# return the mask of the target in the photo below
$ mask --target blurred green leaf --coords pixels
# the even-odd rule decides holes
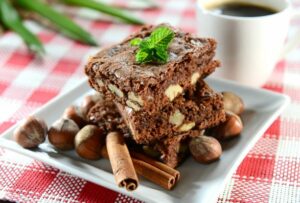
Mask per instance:
[[[131,46],[139,46],[142,41],[142,39],[140,38],[135,38],[130,41]]]
[[[93,9],[109,15],[114,16],[124,21],[125,22],[133,24],[144,24],[144,22],[136,17],[133,16],[125,12],[120,9],[113,7],[103,3],[98,2],[91,0],[60,0],[60,1],[65,3],[71,5]]]
[[[20,35],[27,45],[30,50],[40,55],[44,55],[45,51],[42,44],[39,39],[24,26],[17,12],[12,6],[8,0],[0,0],[0,18],[3,25],[9,29],[13,30],[14,31]]]
[[[69,18],[51,8],[49,5],[45,4],[38,0],[15,0],[16,5],[21,7],[21,8],[35,12],[44,17],[53,23],[62,33],[71,38],[79,41],[85,43],[92,45],[97,45],[96,41],[94,40],[92,36]]]

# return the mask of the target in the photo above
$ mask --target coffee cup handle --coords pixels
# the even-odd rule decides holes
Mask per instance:
[[[294,35],[295,36],[292,36],[290,40],[289,38],[283,49],[280,55],[279,59],[283,59],[289,52],[296,48],[300,43],[300,29],[298,29]],[[296,18],[300,18],[300,9],[294,9],[296,10],[292,10],[291,19]]]

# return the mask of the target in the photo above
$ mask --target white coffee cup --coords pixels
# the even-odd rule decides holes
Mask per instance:
[[[300,32],[298,32],[294,38],[285,44],[285,40],[288,32],[290,19],[294,16],[299,14],[300,12],[292,9],[289,1],[283,0],[235,0],[234,2],[248,3],[272,8],[277,12],[273,14],[257,17],[244,17],[224,15],[213,12],[207,8],[213,4],[232,2],[234,0],[197,0],[197,10],[198,34],[202,37],[211,37],[216,39],[218,43],[216,58],[221,61],[222,67],[217,70],[211,75],[236,81],[241,84],[256,87],[263,85],[268,79],[277,62],[289,51],[297,45],[300,41]]]

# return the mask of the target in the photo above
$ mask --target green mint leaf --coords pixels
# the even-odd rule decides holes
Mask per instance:
[[[161,47],[166,49],[174,37],[174,32],[170,29],[166,27],[160,27],[156,29],[151,33],[151,34],[149,38],[151,46],[151,48]]]
[[[135,56],[137,62],[140,63],[145,63],[149,61],[151,61],[150,58],[149,54],[147,52],[140,50],[139,50]]]
[[[139,46],[140,50],[148,50],[148,52],[150,48],[151,50],[150,46],[151,46],[149,39],[150,38],[145,38],[147,39],[142,40]]]
[[[168,59],[168,52],[163,49],[157,48],[156,50],[156,54],[159,59],[160,57],[160,60],[164,63],[166,63]]]
[[[174,32],[170,29],[167,27],[160,27],[156,29],[150,34],[150,36],[144,39],[136,38],[130,41],[131,46],[139,46],[139,48],[136,53],[135,58],[138,63],[147,63],[151,62],[166,63],[168,60],[168,47],[174,37]]]
[[[131,46],[139,46],[142,41],[142,39],[140,38],[135,38],[130,41]]]

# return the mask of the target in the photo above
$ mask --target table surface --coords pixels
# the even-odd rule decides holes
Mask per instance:
[[[291,99],[291,104],[264,134],[245,158],[226,185],[217,202],[300,202],[300,51],[299,47],[278,63],[272,75],[263,88],[289,95]],[[62,92],[66,91],[75,86],[84,77],[83,68],[89,55],[96,53],[99,48],[92,48],[72,41],[37,25],[31,22],[25,23],[36,33],[45,45],[47,55],[42,59],[34,57],[27,52],[26,48],[19,37],[13,33],[5,33],[0,39],[0,134],[8,128],[34,111]],[[0,148],[0,199],[22,202],[110,202],[139,202],[139,201],[94,184],[22,155]],[[189,32],[196,32],[195,5],[194,0],[179,1],[163,0],[160,4],[160,9],[153,10],[131,11],[141,16],[149,23],[169,22]],[[75,12],[82,16],[74,19],[92,33],[101,45],[108,45],[119,41],[139,27],[115,23],[108,20],[94,20],[94,16],[87,17],[83,10]],[[300,27],[300,21],[295,19],[291,23],[290,36]],[[110,1],[110,3],[126,6],[122,0]],[[294,1],[294,7],[300,7],[299,2]],[[97,16],[100,19],[104,16]]]

